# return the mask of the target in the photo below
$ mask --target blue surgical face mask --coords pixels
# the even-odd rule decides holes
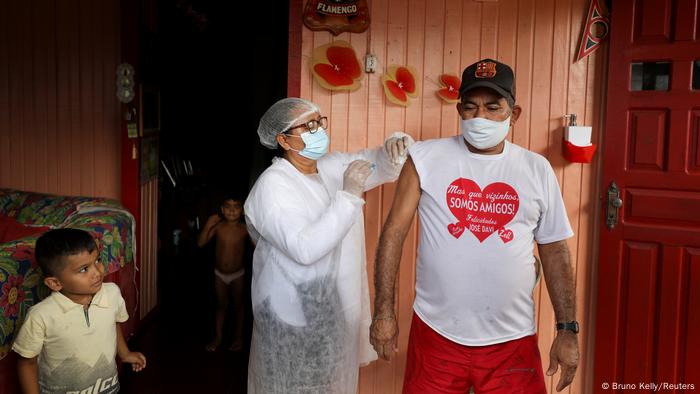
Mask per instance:
[[[318,160],[327,153],[329,145],[329,138],[324,128],[319,128],[313,133],[306,131],[299,136],[306,146],[301,151],[295,150],[302,156],[314,160]],[[292,136],[296,137],[298,136],[290,134],[287,136]]]

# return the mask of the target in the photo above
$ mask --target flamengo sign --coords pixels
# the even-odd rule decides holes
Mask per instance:
[[[324,2],[320,1],[317,6],[316,10],[320,13],[328,15],[353,15],[357,14],[357,6],[353,4],[354,5],[349,5],[345,6],[341,5],[331,5]]]
[[[369,27],[370,21],[367,0],[308,0],[305,7],[303,15],[303,22],[310,30],[326,30],[330,31],[335,35],[345,32],[350,32],[359,33],[364,31]]]

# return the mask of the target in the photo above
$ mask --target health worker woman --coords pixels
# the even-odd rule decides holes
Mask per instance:
[[[269,149],[281,148],[284,156],[276,158],[255,183],[244,206],[249,231],[256,245],[253,260],[252,298],[254,321],[248,377],[248,393],[331,393],[356,394],[359,367],[378,357],[369,342],[370,313],[364,242],[363,193],[384,183],[396,180],[406,159],[407,149],[413,141],[407,134],[397,132],[387,139],[383,146],[354,153],[329,152],[328,121],[316,104],[299,98],[285,98],[273,104],[261,118],[258,130],[260,142]]]

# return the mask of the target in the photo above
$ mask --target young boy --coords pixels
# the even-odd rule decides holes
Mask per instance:
[[[98,394],[119,392],[119,385],[115,352],[123,362],[131,363],[133,370],[137,372],[146,367],[146,358],[142,353],[130,351],[123,336],[120,324],[128,319],[126,307],[118,286],[112,283],[103,283],[103,265],[97,260],[98,252],[97,245],[90,234],[82,230],[65,228],[48,231],[36,241],[35,256],[45,276],[44,282],[52,291],[51,295],[31,308],[14,342],[13,349],[19,355],[18,372],[23,393]]]
[[[212,238],[216,237],[214,279],[217,298],[215,337],[206,347],[206,351],[215,351],[221,343],[223,335],[223,327],[229,300],[233,299],[235,312],[235,335],[229,350],[237,351],[242,349],[244,308],[243,303],[245,269],[243,262],[244,251],[248,235],[243,216],[242,200],[232,196],[226,196],[223,201],[220,214],[216,214],[209,217],[200,234],[197,243],[199,247],[205,246]]]

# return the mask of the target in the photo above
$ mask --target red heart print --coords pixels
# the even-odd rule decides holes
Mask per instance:
[[[447,206],[463,228],[472,232],[481,243],[493,233],[507,225],[517,214],[519,206],[519,197],[517,193],[510,185],[500,182],[496,182],[487,186],[482,190],[477,183],[469,179],[459,178],[448,186],[446,193]],[[448,225],[448,231],[452,232]]]
[[[513,240],[513,234],[512,230],[503,228],[502,228],[498,230],[499,237],[504,241],[502,242],[507,243]]]
[[[465,229],[460,223],[454,224],[450,223],[449,225],[448,223],[448,231],[449,231],[451,235],[458,239],[461,236]]]

